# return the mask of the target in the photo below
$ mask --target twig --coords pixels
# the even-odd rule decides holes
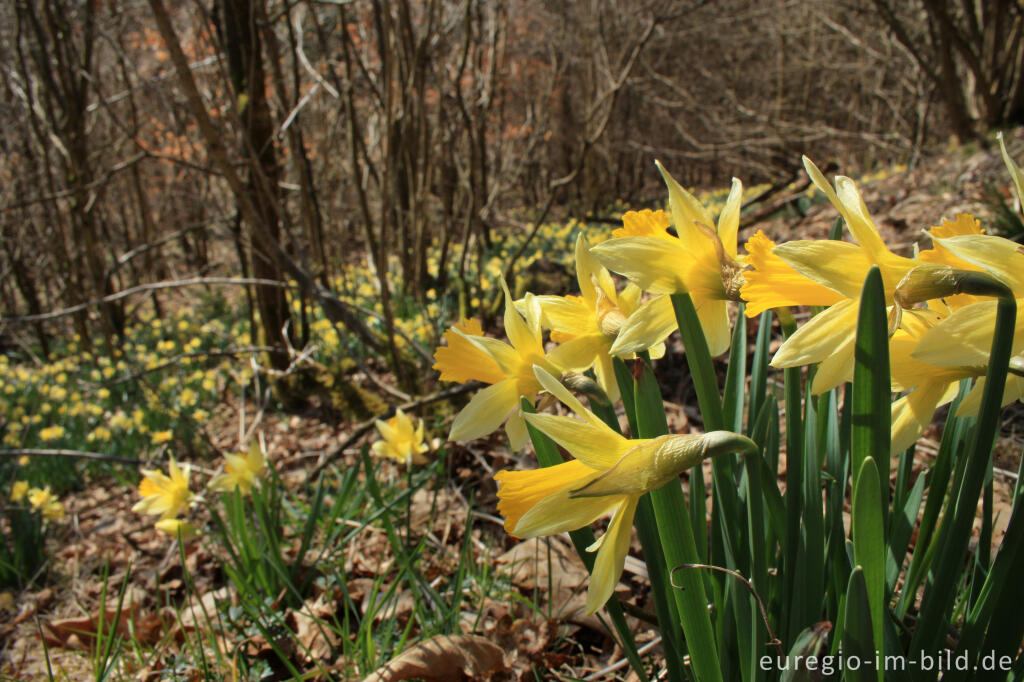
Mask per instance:
[[[703,564],[683,564],[672,569],[670,573],[670,582],[672,587],[676,589],[684,588],[674,583],[674,575],[677,570],[694,568],[707,569],[724,573],[736,578],[751,593],[758,605],[761,615],[770,638],[767,644],[776,648],[780,657],[785,658],[785,653],[782,648],[781,642],[772,629],[765,606],[754,586],[741,574],[735,571],[718,566]]]
[[[614,663],[583,678],[586,681],[604,679],[607,675],[629,665],[629,659],[624,657]],[[662,642],[662,636],[659,634],[649,642],[637,650],[638,654],[643,655]]]
[[[89,308],[116,301],[143,292],[199,285],[218,284],[243,285],[255,285],[294,289],[300,289],[297,285],[270,279],[217,277],[197,277],[188,279],[152,283],[135,286],[106,296],[69,307],[46,313],[31,315],[5,317],[0,319],[0,323],[23,323],[50,320],[76,313]]]
[[[51,457],[64,457],[79,458],[122,463],[136,465],[141,464],[143,460],[120,457],[99,453],[84,451],[61,449],[41,449],[29,448],[27,449],[0,449],[0,457],[42,456]]]
[[[374,427],[377,420],[390,418],[396,413],[396,409],[410,410],[472,391],[480,387],[481,383],[473,381],[465,384],[442,390],[428,396],[404,403],[390,408],[385,412],[358,424],[346,440],[333,450],[328,453],[323,454],[315,467],[309,474],[309,478],[314,478],[319,474],[336,458]]]

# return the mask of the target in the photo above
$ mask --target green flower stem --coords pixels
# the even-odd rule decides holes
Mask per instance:
[[[988,372],[975,428],[973,446],[967,458],[967,467],[950,516],[943,520],[936,554],[944,559],[932,566],[916,629],[909,649],[911,653],[935,650],[944,636],[946,619],[957,591],[955,587],[963,557],[971,537],[971,529],[996,435],[1015,329],[1017,306],[1011,292],[998,299],[996,322],[989,362]],[[919,671],[915,679],[926,679]]]
[[[634,671],[643,679],[647,675],[618,597],[614,596],[607,602],[606,607],[619,638],[619,642]],[[552,440],[529,424],[526,425],[537,456],[538,462],[542,467],[548,467],[563,463],[563,459],[559,453],[556,445]],[[594,532],[588,526],[569,532],[572,543],[588,571],[592,573],[594,564],[594,555],[585,549],[595,542]],[[535,408],[529,400],[521,398],[521,409],[527,413],[535,413]],[[669,666],[670,679],[683,680],[682,671]]]
[[[703,577],[699,571],[682,571],[678,573],[678,589],[673,590],[695,676],[701,682],[722,682],[721,666],[709,612]],[[682,488],[678,481],[673,481],[650,493],[668,571],[682,565],[700,563],[692,527],[686,516],[687,507]],[[637,413],[638,437],[651,438],[669,433],[659,386],[648,362],[641,358],[642,367],[634,388]]]
[[[640,499],[635,518],[635,524],[644,553],[644,557],[653,591],[654,603],[659,625],[663,633],[663,641],[669,678],[673,680],[685,678],[685,646],[676,603],[669,593],[671,580],[666,570],[666,562],[659,534],[652,502],[649,495],[644,495]],[[614,409],[609,403],[602,404],[591,400],[591,410],[614,430],[621,433]],[[632,380],[627,387],[632,405]],[[635,422],[635,414],[631,417]]]

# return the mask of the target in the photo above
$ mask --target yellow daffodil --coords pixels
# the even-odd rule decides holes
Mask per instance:
[[[32,488],[27,492],[28,501],[33,509],[40,509],[56,499],[48,487],[44,488]]]
[[[911,354],[916,361],[943,368],[961,368],[978,379],[971,391],[962,402],[957,414],[967,416],[976,414],[984,387],[995,326],[997,301],[985,300],[960,307],[947,317],[939,321],[922,337]],[[1014,357],[1024,355],[1024,249],[1014,242],[997,236],[970,234],[945,238],[932,237],[957,257],[987,273],[1009,288],[1017,302],[1017,316],[1011,353]],[[1024,397],[1024,377],[1012,373],[1007,378],[1002,405]]]
[[[592,251],[607,268],[625,276],[645,291],[654,294],[690,293],[712,354],[719,355],[729,349],[730,327],[726,302],[738,299],[738,277],[742,267],[738,259],[736,243],[742,195],[742,184],[734,177],[731,190],[717,221],[717,231],[710,212],[698,199],[681,187],[658,162],[658,167],[669,189],[669,206],[676,237],[667,232],[667,220],[662,213],[623,215],[625,226],[613,239],[593,247]],[[623,325],[618,342],[612,352],[627,352],[639,350],[654,336],[668,324],[674,329],[674,312],[667,296],[649,300]]]
[[[413,420],[398,408],[394,417],[386,421],[376,420],[375,425],[381,438],[371,446],[374,453],[379,456],[392,458],[408,465],[414,464],[421,465],[428,463],[429,459],[423,455],[430,450],[424,439],[424,425],[422,420]]]
[[[156,529],[176,539],[186,540],[199,536],[201,531],[192,524],[177,518],[160,519],[154,524]]]
[[[58,521],[63,519],[65,515],[65,509],[63,504],[57,500],[52,500],[42,505],[41,512],[45,518],[51,521]]]
[[[534,297],[528,293],[523,303],[525,317],[516,310],[505,282],[501,280],[505,298],[504,327],[511,344],[481,334],[479,324],[458,326],[444,333],[449,345],[436,349],[434,369],[441,371],[441,380],[458,381],[477,380],[491,385],[478,392],[455,418],[448,439],[455,441],[473,440],[489,434],[504,423],[513,449],[524,448],[529,438],[518,406],[521,396],[533,401],[541,388],[532,371],[533,364],[558,374],[565,365],[564,359],[569,353],[562,347],[555,348],[550,354],[545,353],[541,334],[540,309]]]
[[[131,507],[134,512],[160,516],[162,520],[176,517],[188,508],[193,499],[193,495],[189,488],[190,464],[179,467],[173,457],[169,460],[168,475],[158,470],[142,470],[144,477],[139,485],[138,492],[144,498]]]
[[[629,283],[621,292],[617,291],[611,275],[590,252],[590,245],[581,232],[575,246],[575,264],[580,296],[562,296],[546,295],[536,296],[535,300],[540,307],[542,324],[551,330],[551,340],[558,343],[565,370],[584,371],[593,365],[598,383],[612,402],[618,400],[619,393],[612,366],[612,348],[621,329],[629,316],[638,309],[642,291],[635,285]],[[663,341],[675,327],[674,316],[669,325],[654,333],[653,338],[657,345],[651,354],[660,357],[664,351]]]
[[[27,495],[29,488],[29,484],[25,481],[17,481],[11,486],[10,497],[11,502],[20,502]]]
[[[253,441],[246,454],[225,454],[225,471],[211,479],[208,485],[209,489],[225,492],[232,492],[237,488],[244,495],[250,494],[254,484],[258,486],[267,473],[267,465],[264,453],[258,442]]]
[[[772,365],[781,368],[820,363],[812,387],[812,393],[822,393],[852,378],[855,333],[861,290],[868,272],[873,265],[879,265],[888,301],[892,301],[893,292],[909,271],[918,266],[921,262],[894,254],[884,244],[853,181],[843,176],[836,176],[834,190],[818,168],[804,156],[804,166],[813,183],[825,194],[840,213],[857,243],[829,240],[803,240],[784,243],[773,248],[771,253],[791,268],[799,277],[780,277],[776,284],[767,278],[763,283],[770,286],[741,288],[741,294],[750,305],[748,311],[760,311],[778,302],[807,305],[819,305],[830,300],[823,288],[835,292],[841,298],[794,333],[780,348],[773,358]],[[746,273],[747,280],[757,278],[753,273]],[[809,286],[807,280],[820,286]]]
[[[701,435],[666,435],[651,439],[630,440],[615,432],[589,411],[550,374],[538,367],[535,374],[539,383],[583,419],[543,414],[525,414],[530,424],[547,435],[576,458],[552,467],[529,471],[500,471],[494,476],[498,483],[499,511],[504,515],[506,531],[518,537],[533,537],[556,534],[583,527],[608,514],[612,517],[607,530],[587,551],[598,551],[587,598],[587,612],[592,613],[605,603],[612,593],[622,571],[628,549],[633,519],[640,496],[675,480],[683,472],[709,457],[729,452],[755,452],[755,444],[745,437],[722,431]]]

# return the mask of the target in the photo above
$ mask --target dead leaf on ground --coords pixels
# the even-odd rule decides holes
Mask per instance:
[[[116,620],[116,632],[117,636],[144,644],[156,644],[174,620],[167,621],[158,614],[141,612],[136,606],[121,609],[120,613],[115,609],[105,610],[102,614],[98,612],[85,617],[60,619],[43,623],[42,637],[47,646],[69,649],[90,650],[102,629],[103,636],[109,636]]]
[[[508,670],[502,649],[484,638],[476,635],[444,636],[440,635],[424,641],[403,652],[369,676],[363,682],[394,682],[419,678],[432,682],[446,682],[469,679],[473,680],[484,679],[495,673],[499,673]]]

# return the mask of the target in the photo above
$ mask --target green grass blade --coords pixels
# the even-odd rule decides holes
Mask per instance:
[[[891,386],[889,372],[889,340],[884,288],[880,271],[876,265],[869,272],[862,290],[855,346],[855,361],[852,400],[851,464],[853,472],[861,472],[864,459],[874,458],[877,472],[881,504],[885,515],[889,500],[890,443],[891,429]]]
[[[854,487],[852,507],[852,532],[855,564],[860,568],[862,576],[857,581],[863,581],[867,596],[872,627],[873,641],[881,645],[884,641],[886,551],[882,503],[879,492],[879,476],[873,457],[864,458]],[[883,676],[879,670],[879,680]],[[880,649],[879,656],[884,655]]]
[[[873,665],[861,665],[856,669],[847,666],[845,678],[846,682],[879,682],[879,677],[874,669],[875,651],[874,629],[867,585],[862,567],[858,566],[852,572],[847,592],[844,629],[842,646],[843,654],[849,660],[856,660],[861,663],[871,661]]]

